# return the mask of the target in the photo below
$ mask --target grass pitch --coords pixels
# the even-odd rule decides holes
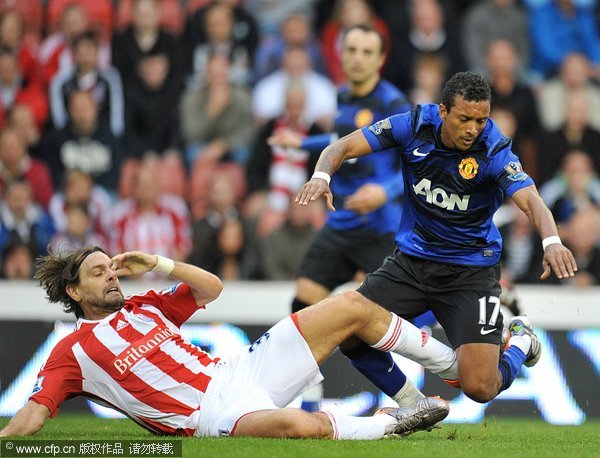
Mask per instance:
[[[400,458],[413,457],[503,457],[600,457],[600,420],[589,420],[580,426],[555,426],[538,419],[497,419],[492,417],[480,424],[443,424],[442,428],[429,433],[421,432],[401,439],[385,439],[377,441],[332,441],[252,439],[245,438],[227,439],[182,438],[184,457],[222,457],[297,457],[305,458],[330,457],[375,458],[396,457]],[[32,438],[48,440],[75,439],[100,440],[134,440],[151,439],[155,437],[128,420],[106,420],[87,415],[64,414],[58,414],[56,419],[48,421],[44,429]],[[0,418],[0,429],[9,421],[5,418]]]

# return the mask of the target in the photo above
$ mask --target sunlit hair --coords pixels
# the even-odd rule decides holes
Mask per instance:
[[[46,292],[48,300],[52,303],[62,303],[64,311],[68,313],[74,313],[77,318],[83,317],[83,311],[80,305],[67,294],[66,289],[68,285],[78,285],[80,280],[79,274],[81,265],[88,256],[95,252],[107,253],[101,247],[95,246],[86,246],[70,252],[54,253],[50,253],[49,255],[37,258],[35,263],[36,271],[34,278]]]
[[[472,102],[491,101],[491,88],[481,75],[471,72],[459,72],[452,76],[447,82],[443,90],[441,103],[447,108],[448,112],[455,103],[457,97],[461,97],[466,101]]]

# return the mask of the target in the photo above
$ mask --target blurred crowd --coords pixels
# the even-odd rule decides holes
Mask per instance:
[[[134,248],[192,262],[226,279],[293,279],[307,245],[326,219],[323,204],[301,207],[291,204],[294,195],[309,176],[317,158],[303,150],[269,145],[268,138],[279,129],[291,129],[303,135],[329,132],[336,114],[337,88],[345,83],[340,60],[340,35],[347,26],[369,22],[384,35],[389,55],[381,75],[404,91],[413,104],[438,102],[445,79],[456,71],[473,70],[485,75],[493,90],[492,117],[513,141],[513,147],[557,220],[563,241],[574,253],[581,270],[574,281],[578,286],[600,284],[600,3],[596,0],[35,0],[0,0],[0,272],[5,279],[32,278],[36,256],[92,243],[105,247],[111,254]],[[542,247],[524,214],[507,204],[496,215],[505,239],[504,276],[517,283],[539,282]]]

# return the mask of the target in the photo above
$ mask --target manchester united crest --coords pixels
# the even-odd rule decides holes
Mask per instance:
[[[373,121],[374,116],[372,111],[368,109],[362,109],[355,114],[354,120],[356,128],[361,128],[371,124]]]
[[[461,161],[458,167],[460,175],[465,179],[469,180],[475,177],[478,171],[479,166],[477,162],[474,158],[470,157],[462,160]]]

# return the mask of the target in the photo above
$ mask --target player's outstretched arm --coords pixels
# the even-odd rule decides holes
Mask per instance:
[[[329,187],[330,178],[341,166],[345,160],[369,154],[372,150],[364,135],[361,130],[356,130],[331,144],[324,149],[321,154],[315,168],[315,173],[312,177],[299,191],[295,199],[296,202],[301,205],[307,205],[311,202],[321,197],[326,199],[328,210],[335,210],[333,203],[333,196]]]
[[[522,211],[526,213],[532,223],[535,227],[544,242],[543,272],[540,278],[544,280],[549,277],[552,271],[560,279],[565,279],[574,276],[577,269],[577,265],[573,255],[569,249],[562,245],[560,240],[555,222],[552,214],[541,198],[534,185],[519,190],[513,194],[512,198]]]
[[[9,422],[6,427],[0,431],[0,437],[13,436],[24,436],[34,434],[42,428],[46,420],[50,415],[50,411],[46,406],[37,403],[33,401],[29,401],[23,408],[21,408]]]
[[[137,275],[152,271],[160,272],[168,275],[190,286],[195,299],[198,306],[202,306],[216,299],[220,294],[223,288],[221,280],[215,275],[205,270],[193,265],[182,262],[177,262],[160,256],[139,251],[133,251],[116,255],[112,259],[112,267],[118,277],[132,275]]]

